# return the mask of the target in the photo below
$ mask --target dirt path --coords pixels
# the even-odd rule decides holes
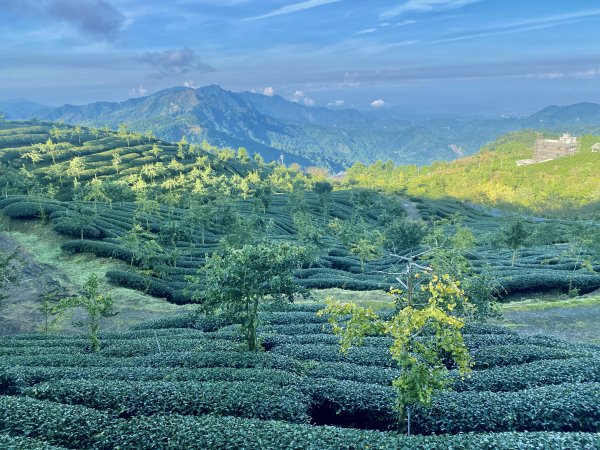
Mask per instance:
[[[409,218],[416,221],[420,221],[423,219],[422,218],[418,210],[414,204],[407,198],[402,197],[401,200]]]

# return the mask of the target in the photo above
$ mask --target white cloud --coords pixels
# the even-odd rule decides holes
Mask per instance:
[[[195,80],[186,80],[185,82],[184,80],[183,86],[190,88],[196,89],[199,86],[193,81]]]
[[[366,28],[368,29],[363,29],[357,32],[357,34],[367,34],[375,32],[378,29],[374,28]]]
[[[245,19],[246,20],[256,20],[271,17],[293,13],[317,7],[342,1],[343,0],[305,0],[305,1],[297,3],[284,6],[265,14]]]
[[[148,90],[143,87],[144,86],[140,84],[137,88],[133,88],[129,91],[128,96],[131,97],[141,97],[145,96],[148,92]]]
[[[328,106],[333,107],[341,107],[345,105],[345,101],[343,100],[335,100],[333,101],[328,103]]]
[[[275,93],[273,87],[269,86],[260,90],[260,93],[266,96],[273,96]]]
[[[292,94],[291,99],[291,101],[298,103],[302,103],[306,106],[311,106],[315,105],[315,101],[309,97],[305,95],[305,93],[301,90],[297,90]]]
[[[582,79],[593,79],[600,78],[600,67],[593,67],[583,70],[578,71],[564,72],[553,72],[531,73],[525,74],[520,77],[530,79],[551,80],[567,78]]]
[[[384,106],[385,104],[384,100],[380,99],[376,99],[370,103],[370,106],[376,108],[380,108]]]
[[[434,12],[457,9],[477,2],[481,0],[408,0],[402,4],[386,10],[380,14],[380,19],[387,20],[397,16],[409,13],[421,13]]]
[[[600,76],[600,67],[595,67],[597,68],[592,68],[584,71],[574,72],[570,74],[575,78],[580,79],[592,79],[599,78]]]

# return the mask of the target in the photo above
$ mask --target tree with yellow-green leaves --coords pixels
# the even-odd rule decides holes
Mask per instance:
[[[455,312],[470,307],[459,281],[447,274],[439,275],[417,260],[422,254],[402,256],[406,268],[396,276],[400,287],[389,290],[395,296],[396,312],[390,319],[383,319],[370,307],[363,307],[351,302],[344,303],[328,299],[326,308],[318,312],[319,316],[326,315],[334,333],[340,337],[340,351],[345,353],[353,346],[363,344],[366,336],[388,336],[392,338],[390,353],[401,370],[400,375],[392,382],[397,394],[397,406],[401,422],[410,435],[410,418],[411,408],[416,405],[429,406],[435,393],[448,388],[455,379],[451,370],[456,370],[461,378],[468,376],[472,365],[469,353],[462,336],[461,330],[465,323],[463,317]]]

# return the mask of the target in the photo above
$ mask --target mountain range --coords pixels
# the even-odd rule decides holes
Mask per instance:
[[[201,142],[206,139],[212,145],[230,147],[245,147],[252,153],[258,152],[268,161],[279,159],[282,154],[286,163],[296,162],[304,166],[318,165],[341,171],[356,162],[371,163],[377,160],[391,160],[398,164],[428,164],[437,160],[452,160],[472,153],[504,133],[525,128],[535,128],[558,132],[563,131],[583,132],[600,126],[600,104],[582,103],[564,107],[550,106],[528,117],[469,120],[435,119],[414,123],[380,112],[376,115],[349,109],[330,109],[322,107],[312,107],[289,101],[277,95],[270,96],[249,92],[232,92],[212,85],[200,88],[176,87],[163,90],[150,95],[121,102],[98,102],[80,106],[66,105],[55,108],[42,107],[30,102],[0,102],[0,107],[10,119],[36,118],[88,126],[116,128],[124,121],[131,130],[141,132],[152,130],[157,137],[176,142],[184,136],[191,142]]]

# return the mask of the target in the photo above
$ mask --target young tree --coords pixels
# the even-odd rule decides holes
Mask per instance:
[[[520,249],[528,242],[531,232],[525,224],[523,220],[519,218],[500,230],[500,242],[506,247],[513,250],[512,262],[512,266],[514,266]]]
[[[150,152],[155,158],[156,159],[158,160],[160,155],[163,151],[156,143],[154,143]]]
[[[54,309],[57,305],[57,295],[56,291],[51,291],[47,289],[43,296],[41,303],[39,306],[39,310],[44,316],[44,325],[39,327],[44,333],[47,336],[54,322],[49,319],[54,315]]]
[[[81,296],[61,299],[54,309],[55,314],[60,315],[75,308],[82,308],[86,311],[87,316],[85,321],[75,323],[76,326],[87,326],[92,351],[96,352],[100,350],[100,342],[98,335],[102,319],[111,317],[117,314],[114,310],[114,303],[113,298],[109,295],[101,293],[101,287],[99,277],[95,274],[91,274],[83,286],[83,291]]]
[[[17,285],[20,278],[20,268],[22,262],[18,248],[12,252],[8,253],[0,250],[0,305],[1,307],[7,297],[6,292],[8,285]]]
[[[85,162],[82,157],[76,156],[69,162],[69,166],[66,171],[67,175],[73,178],[75,184],[77,185],[78,179],[85,169]]]
[[[177,156],[180,160],[185,158],[185,154],[186,146],[188,146],[187,138],[184,135],[177,144],[178,147]]]
[[[128,148],[130,145],[131,134],[129,131],[127,124],[123,122],[119,125],[118,132],[117,136],[121,139],[122,139],[126,140]]]
[[[257,337],[258,313],[260,305],[267,300],[292,302],[294,295],[303,291],[295,282],[294,273],[307,259],[305,249],[288,243],[273,243],[263,242],[255,245],[246,245],[239,249],[230,248],[215,253],[208,258],[205,268],[206,280],[203,307],[206,312],[223,314],[241,325],[249,351],[256,351],[260,348]]]
[[[391,221],[385,228],[384,232],[385,242],[385,246],[390,250],[396,252],[405,252],[415,248],[419,245],[427,233],[427,230],[424,223],[402,217]]]
[[[407,431],[410,435],[410,415],[411,407],[418,404],[425,406],[430,405],[434,394],[449,387],[454,380],[450,369],[457,369],[459,376],[466,377],[471,369],[470,357],[460,330],[464,325],[464,321],[453,314],[458,302],[465,303],[464,294],[459,283],[446,274],[440,277],[435,275],[422,285],[418,278],[430,270],[411,259],[408,262],[404,280],[397,278],[404,290],[395,289],[390,292],[396,295],[397,312],[390,320],[381,319],[372,308],[359,306],[354,303],[341,303],[328,299],[328,307],[318,312],[318,316],[327,314],[334,333],[340,337],[340,350],[345,353],[354,345],[362,345],[365,336],[376,335],[388,336],[392,338],[391,355],[401,369],[400,375],[392,382],[397,394],[397,408],[400,414],[400,420],[404,427],[406,421]],[[425,293],[427,298],[426,304],[420,305],[415,302],[417,288]]]
[[[115,151],[112,156],[112,165],[115,170],[117,174],[119,174],[120,166],[122,162],[122,160],[121,156],[117,153]]]
[[[76,126],[71,130],[71,134],[73,137],[77,136],[78,138],[78,143],[81,144],[81,141],[82,129],[80,126]]]
[[[361,269],[364,273],[366,261],[374,260],[382,255],[384,241],[384,237],[380,231],[370,226],[363,220],[344,221],[337,219],[330,222],[330,227],[334,233],[349,250],[353,254],[358,257],[361,263]]]
[[[326,181],[317,181],[314,185],[314,189],[313,189],[318,196],[323,210],[323,219],[324,221],[329,214],[329,212],[331,201],[331,196],[333,189],[333,185]]]

